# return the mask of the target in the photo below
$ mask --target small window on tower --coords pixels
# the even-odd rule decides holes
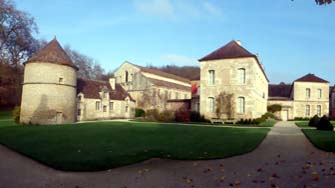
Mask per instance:
[[[62,84],[64,82],[64,78],[63,77],[59,77],[59,84]]]

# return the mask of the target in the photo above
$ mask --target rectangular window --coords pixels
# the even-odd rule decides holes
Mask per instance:
[[[110,102],[109,104],[109,108],[111,112],[112,111],[114,107],[114,102]]]
[[[320,100],[322,97],[322,89],[318,89],[317,91],[318,91],[317,95]]]
[[[103,112],[107,112],[107,106],[105,104],[103,107]]]
[[[306,105],[306,114],[305,112],[307,118],[308,117],[310,116],[310,105]]]
[[[169,98],[168,97],[168,92],[169,91],[165,90],[165,99]]]
[[[246,76],[245,72],[246,72],[244,68],[239,68],[241,69],[238,69],[239,80],[239,84],[245,84],[246,80]]]
[[[100,110],[100,101],[96,101],[96,107],[95,105],[96,109],[96,110]]]
[[[128,106],[125,107],[125,112],[128,112]]]
[[[77,114],[79,116],[81,116],[81,109],[78,109]]]
[[[215,83],[215,71],[213,70],[209,70],[209,83],[210,85],[214,85]]]
[[[311,95],[311,91],[310,88],[306,88],[306,98],[309,99]]]
[[[208,97],[208,104],[209,112],[213,113],[214,111],[214,98],[210,97],[209,99]]]
[[[62,84],[64,81],[63,77],[59,77],[59,84]]]
[[[322,112],[321,109],[321,105],[317,105],[317,116],[321,117]]]
[[[244,114],[245,112],[245,98],[243,97],[239,97],[238,100],[238,113]]]

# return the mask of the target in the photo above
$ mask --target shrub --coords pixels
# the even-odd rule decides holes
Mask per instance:
[[[319,123],[320,119],[317,115],[314,115],[310,120],[308,126],[313,127],[317,127],[318,123]]]
[[[147,120],[153,121],[157,121],[159,118],[159,111],[156,109],[151,109],[147,110],[145,114],[147,115],[145,116]]]
[[[159,116],[157,120],[163,122],[170,122],[174,120],[175,119],[174,114],[172,111],[164,110],[163,112],[159,113]]]
[[[334,127],[333,126],[330,122],[328,117],[327,116],[323,116],[320,120],[317,125],[317,130],[322,130],[333,131]]]
[[[261,118],[265,121],[269,118],[273,119],[277,119],[277,117],[272,113],[267,112],[266,114],[265,112],[264,116],[263,114]]]
[[[295,117],[294,120],[297,121],[308,121],[312,118],[306,117]]]
[[[280,104],[272,104],[274,105],[269,105],[267,108],[268,111],[274,113],[278,111],[281,111],[282,107]]]
[[[15,122],[18,124],[20,123],[20,106],[16,106],[12,112],[12,116]]]
[[[205,117],[198,112],[194,111],[190,111],[189,114],[191,123],[192,122],[210,122],[209,120],[205,119]]]
[[[135,117],[145,117],[145,111],[143,109],[137,108],[135,110]]]
[[[186,111],[176,111],[175,114],[175,121],[180,122],[190,122],[190,114]]]

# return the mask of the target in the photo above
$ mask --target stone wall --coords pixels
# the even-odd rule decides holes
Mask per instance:
[[[35,124],[52,124],[73,123],[76,119],[75,115],[76,107],[76,70],[72,67],[43,62],[44,63],[29,63],[25,65],[23,89],[22,94],[21,113],[20,122],[28,124],[30,123]]]

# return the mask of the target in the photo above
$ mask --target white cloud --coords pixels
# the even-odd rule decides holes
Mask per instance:
[[[200,3],[194,3],[194,1],[178,0],[134,0],[133,3],[135,10],[141,13],[153,16],[157,16],[165,18],[173,18],[173,20],[196,19],[210,19],[216,17],[222,16],[222,12],[219,6],[210,2],[211,1],[207,1]]]
[[[171,2],[170,0],[135,0],[134,3],[135,9],[143,13],[151,15],[158,16],[170,17],[174,15],[174,7]]]
[[[204,9],[209,13],[216,16],[220,16],[222,14],[221,10],[211,3],[207,1],[208,2],[204,2],[203,5]]]
[[[184,66],[182,65],[189,66],[199,66],[199,65],[198,61],[194,58],[188,57],[183,55],[173,54],[167,54],[162,56],[161,55],[161,59],[164,63],[169,64],[171,64],[179,66]]]

